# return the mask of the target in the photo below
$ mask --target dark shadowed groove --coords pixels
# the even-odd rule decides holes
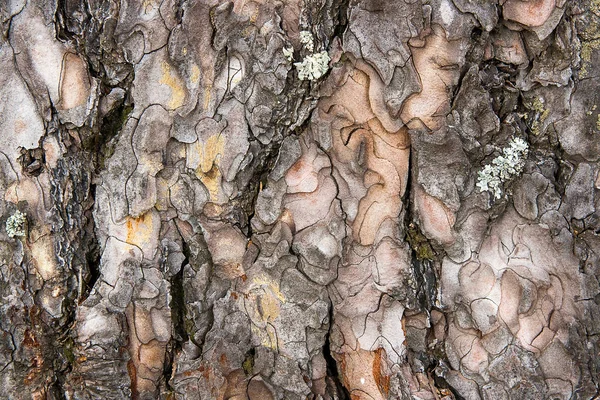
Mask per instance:
[[[184,342],[188,340],[188,334],[185,328],[185,323],[186,312],[184,287],[183,283],[184,277],[184,267],[189,263],[190,255],[190,251],[189,247],[185,241],[183,241],[183,253],[185,257],[179,271],[170,279],[171,289],[171,300],[169,305],[171,309],[173,327],[177,342]]]
[[[331,341],[330,343],[331,330],[333,326],[333,305],[330,300],[329,305],[329,327],[325,337],[325,341],[322,352],[326,362],[327,379],[328,377],[334,385],[332,394],[334,399],[341,400],[350,400],[351,398],[350,393],[344,385],[342,380],[340,371],[338,368],[337,362],[333,356],[331,350]],[[327,382],[327,387],[329,390],[330,384],[329,379]]]
[[[329,326],[325,336],[325,341],[322,352],[326,363],[326,370],[328,379],[327,386],[329,389],[330,381],[333,383],[333,398],[339,400],[350,400],[351,396],[349,391],[344,385],[340,370],[336,361],[332,354],[331,347],[331,332],[334,322],[333,304],[330,298],[329,305]],[[336,37],[343,42],[343,38],[348,26],[348,11],[350,0],[345,0],[340,3],[337,12],[337,23],[334,30],[332,39]],[[336,186],[336,200],[341,201],[338,197],[339,193],[339,189],[338,184],[333,175],[333,164],[330,155],[319,146],[319,147],[329,159],[331,170],[331,176]],[[312,112],[307,121],[311,121]],[[346,217],[344,212],[344,222]]]
[[[189,264],[190,256],[190,249],[186,242],[182,240],[182,250],[185,257],[178,272],[170,279],[170,288],[171,300],[169,304],[171,311],[171,317],[173,334],[171,340],[169,348],[166,355],[165,366],[163,373],[166,389],[172,392],[174,391],[170,381],[175,369],[174,363],[176,354],[182,350],[183,344],[189,340],[189,336],[185,328],[186,311],[184,282],[184,267]]]

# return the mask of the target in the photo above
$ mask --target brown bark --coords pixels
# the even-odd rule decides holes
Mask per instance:
[[[10,0],[1,4],[0,69],[0,223],[0,398],[15,399],[592,399],[600,394],[600,238],[600,110],[597,99],[600,52],[600,6],[596,0],[407,1],[345,0],[266,1],[166,0]],[[521,142],[527,150],[510,150]]]

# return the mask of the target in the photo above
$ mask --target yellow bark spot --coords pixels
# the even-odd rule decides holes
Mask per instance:
[[[279,288],[279,284],[271,279],[267,277],[261,276],[263,277],[255,277],[253,280],[254,285],[261,287],[267,292],[271,293],[282,303],[286,302],[285,296],[281,292]]]
[[[254,336],[260,338],[262,346],[274,350],[278,351],[277,341],[277,337],[274,330],[273,326],[267,326],[266,329],[259,327],[255,325],[251,325],[251,330]]]
[[[261,316],[265,322],[269,322],[275,320],[279,316],[280,312],[280,304],[277,299],[269,294],[267,294],[258,297],[258,306],[259,312]]]
[[[155,222],[152,213],[148,212],[137,218],[127,217],[126,224],[126,229],[127,233],[125,242],[142,248],[151,238],[154,230],[153,225]]]
[[[253,33],[254,29],[255,28],[251,25],[249,25],[245,28],[244,28],[241,34],[242,37],[248,37]]]
[[[196,84],[199,82],[200,78],[200,68],[195,64],[193,64],[191,68],[191,73],[190,78],[192,83]]]
[[[271,323],[279,317],[281,304],[285,303],[286,299],[281,291],[277,282],[265,276],[253,278],[250,288],[250,293],[246,296],[246,307],[250,306],[251,311],[250,315],[253,321],[252,330],[253,334],[260,339],[262,345],[269,348],[277,350],[278,346],[277,336],[274,327]]]
[[[31,244],[31,253],[34,265],[37,271],[44,280],[50,280],[58,274],[57,267],[53,243],[50,235],[40,237],[36,242]]]
[[[163,61],[161,64],[162,76],[159,83],[168,86],[171,90],[171,97],[167,105],[168,109],[174,109],[178,108],[182,106],[185,98],[185,94],[182,82],[178,75],[174,72],[169,64]]]
[[[144,11],[145,14],[147,14],[151,12],[154,8],[155,7],[154,2],[154,0],[144,0],[142,3],[142,7]]]
[[[204,93],[204,109],[207,110],[210,102],[211,97],[212,85],[211,87],[210,85],[206,87]]]
[[[221,180],[221,172],[218,167],[218,162],[223,153],[224,147],[224,138],[221,134],[210,136],[205,143],[196,142],[196,147],[199,154],[199,165],[196,171],[196,175],[206,187],[209,190],[211,201],[215,201],[217,197]]]
[[[259,12],[258,7],[252,14],[250,18],[250,22],[253,24],[255,24],[258,18]]]

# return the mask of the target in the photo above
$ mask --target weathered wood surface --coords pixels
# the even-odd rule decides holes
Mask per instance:
[[[10,399],[578,399],[596,398],[600,382],[600,2],[573,0],[271,0],[3,0],[0,4],[0,223],[0,397]],[[481,173],[516,137],[529,144],[520,169],[494,193],[481,190]],[[26,214],[25,235],[19,237],[17,209]]]

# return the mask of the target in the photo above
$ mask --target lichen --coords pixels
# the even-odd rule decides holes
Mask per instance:
[[[294,63],[294,65],[298,71],[298,76],[300,80],[309,80],[313,81],[318,79],[324,75],[328,71],[329,67],[330,58],[327,52],[325,50],[314,54],[314,39],[312,33],[308,31],[300,31],[300,41],[303,45],[304,48],[312,54],[307,55],[302,61]],[[289,61],[293,61],[293,49],[289,48],[283,48],[284,57]]]
[[[253,373],[255,362],[255,351],[253,347],[252,349],[251,349],[245,354],[245,358],[242,364],[242,368],[246,376],[251,376]]]
[[[293,48],[285,48],[284,46],[283,51],[284,56],[289,62],[293,61],[293,52],[294,52]]]
[[[304,48],[310,52],[314,52],[314,39],[312,33],[308,31],[301,31],[299,35],[300,35],[300,41],[303,45]]]
[[[68,336],[63,346],[63,353],[65,357],[69,364],[74,364],[76,359],[74,351],[75,346],[73,338],[69,337]]]
[[[323,76],[328,70],[329,66],[330,57],[326,51],[321,51],[323,52],[313,54],[304,58],[301,62],[294,63],[298,71],[298,76],[300,80],[316,80]]]
[[[491,164],[485,165],[483,169],[478,172],[478,179],[477,186],[480,192],[488,191],[494,195],[494,198],[499,199],[502,197],[503,189],[503,184],[509,181],[522,172],[528,152],[529,146],[525,140],[518,138],[513,138],[507,147],[502,150],[502,154],[494,159]]]
[[[532,102],[531,104],[531,108],[536,111],[538,112],[542,112],[544,109],[543,101],[540,98],[536,97]]]
[[[434,260],[435,256],[435,253],[431,245],[428,240],[421,232],[417,225],[410,223],[406,232],[406,239],[408,243],[413,250],[416,257],[418,261],[430,260]]]
[[[584,78],[588,77],[588,69],[591,64],[592,55],[594,51],[600,48],[600,40],[596,39],[597,40],[584,41],[581,46],[580,57],[581,55],[581,67],[579,73],[579,77]]]
[[[525,106],[535,113],[532,118],[531,129],[531,133],[536,136],[537,136],[541,133],[540,128],[542,124],[548,117],[550,113],[549,109],[544,107],[544,102],[542,98],[537,97],[529,104]]]
[[[25,236],[26,232],[26,215],[18,210],[14,214],[9,217],[6,222],[6,231],[8,236],[12,238],[16,236],[20,237]]]
[[[536,97],[533,101],[531,105],[531,108],[535,111],[540,114],[539,120],[543,122],[549,115],[550,111],[550,110],[544,107],[544,103],[543,99]]]

